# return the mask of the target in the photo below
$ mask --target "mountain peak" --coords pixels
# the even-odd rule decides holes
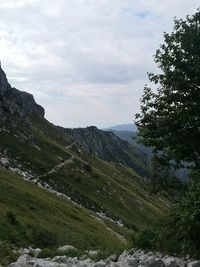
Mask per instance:
[[[43,108],[35,102],[33,95],[29,94],[30,93],[23,92],[15,88],[11,87],[11,86],[8,81],[5,73],[2,68],[0,62],[0,116],[1,120],[5,120],[9,118],[13,115],[18,118],[22,118],[26,117],[31,114],[32,114],[36,115],[43,118],[45,113]]]
[[[1,60],[0,63],[0,95],[4,95],[9,86],[11,88],[10,84],[8,83],[7,78],[5,73],[1,67]]]

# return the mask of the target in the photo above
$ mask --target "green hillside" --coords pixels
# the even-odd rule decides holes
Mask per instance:
[[[94,156],[82,149],[82,147],[53,125],[48,122],[44,119],[32,118],[32,123],[31,128],[27,128],[22,124],[15,128],[0,132],[0,137],[2,141],[0,145],[2,151],[6,149],[6,156],[13,165],[18,167],[24,172],[32,173],[32,179],[39,178],[40,181],[47,183],[53,188],[59,192],[63,193],[72,198],[76,202],[87,208],[96,212],[102,212],[114,220],[120,220],[127,226],[131,228],[136,229],[153,222],[167,207],[159,200],[157,196],[151,196],[144,190],[145,184],[140,176],[130,168],[128,168],[118,163],[104,161]]]
[[[8,84],[5,73],[0,69],[0,187],[0,239],[19,246],[55,247],[65,244],[73,245],[82,250],[92,248],[106,250],[108,254],[116,251],[120,247],[126,247],[132,244],[134,237],[139,230],[150,225],[164,214],[168,208],[168,204],[158,196],[149,194],[146,182],[147,178],[141,176],[122,159],[127,152],[127,158],[129,153],[126,149],[127,145],[122,143],[119,148],[124,150],[115,149],[114,144],[121,141],[112,133],[108,138],[112,152],[112,160],[106,161],[91,153],[77,140],[72,136],[58,127],[53,125],[44,118],[44,109],[36,103],[32,95],[13,88]],[[133,151],[130,157],[133,166],[144,165]],[[94,133],[95,144],[99,147],[104,137],[104,131],[99,135]],[[102,147],[106,147],[106,141]],[[117,151],[121,151],[119,156]]]
[[[70,244],[80,249],[99,248],[106,248],[110,249],[121,244],[120,238],[115,237],[117,236],[107,229],[106,225],[95,219],[91,212],[79,207],[71,202],[58,197],[53,194],[30,183],[25,181],[21,178],[4,169],[0,168],[0,240],[7,240],[12,243],[22,246],[22,245],[27,246],[31,245],[38,246],[48,246],[52,247],[64,244]]]

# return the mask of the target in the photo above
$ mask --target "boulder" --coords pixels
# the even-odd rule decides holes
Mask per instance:
[[[65,245],[63,246],[58,248],[57,251],[63,253],[71,251],[76,251],[78,250],[74,247],[69,245]]]
[[[200,267],[200,261],[192,261],[188,263],[187,266],[188,267]]]
[[[129,258],[128,257],[127,262],[129,266],[137,267],[139,264],[139,260],[135,258]]]
[[[19,257],[17,261],[18,262],[12,263],[7,267],[29,267],[30,265],[29,266],[29,261],[30,257],[27,255],[23,255]]]
[[[165,266],[168,267],[178,267],[178,265],[175,258],[174,257],[166,256],[162,258],[162,262],[163,261]]]
[[[90,250],[86,252],[91,256],[97,256],[99,252],[99,250]]]

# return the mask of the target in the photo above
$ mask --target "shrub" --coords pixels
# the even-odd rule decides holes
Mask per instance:
[[[58,242],[58,240],[57,235],[53,232],[47,229],[45,229],[39,228],[41,229],[37,229],[33,234],[33,244],[38,247],[45,248],[51,248],[56,246]]]
[[[140,232],[139,233],[134,242],[134,244],[137,248],[146,249],[150,250],[156,247],[157,239],[157,233],[150,229],[146,229]]]
[[[92,172],[92,167],[88,164],[84,164],[84,169],[89,172]]]
[[[190,176],[190,182],[188,183],[188,187],[186,191],[183,195],[179,202],[174,205],[170,211],[169,215],[166,218],[162,223],[159,232],[159,246],[164,250],[171,252],[175,252],[181,255],[191,254],[189,256],[200,257],[200,211],[199,207],[200,199],[200,172],[195,170]]]
[[[16,215],[12,212],[7,212],[6,217],[8,221],[11,225],[16,225],[18,223],[16,217]]]
[[[10,245],[3,243],[0,247],[0,265],[4,266],[8,266],[11,263],[16,261],[19,256],[19,254],[18,253],[14,253],[12,247]]]
[[[79,175],[78,177],[75,178],[75,180],[77,183],[81,183],[82,179]]]
[[[50,258],[48,257],[52,258],[56,255],[55,251],[51,250],[53,249],[46,248],[42,250],[42,252],[41,250],[37,256],[37,258]]]

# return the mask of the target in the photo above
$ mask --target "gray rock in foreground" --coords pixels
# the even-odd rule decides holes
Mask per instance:
[[[109,257],[108,259],[99,261],[100,262],[95,262],[90,259],[78,260],[80,259],[63,256],[57,256],[52,259],[49,258],[45,259],[40,259],[31,257],[27,254],[20,256],[17,262],[11,264],[7,267],[72,267],[70,266],[79,267],[102,267],[106,266],[111,267],[131,267],[129,266],[138,267],[200,267],[200,261],[191,261],[180,258],[165,255],[165,256],[159,253],[154,253],[150,252],[146,253],[140,250],[132,254],[129,252],[123,252],[118,258],[114,257]]]

